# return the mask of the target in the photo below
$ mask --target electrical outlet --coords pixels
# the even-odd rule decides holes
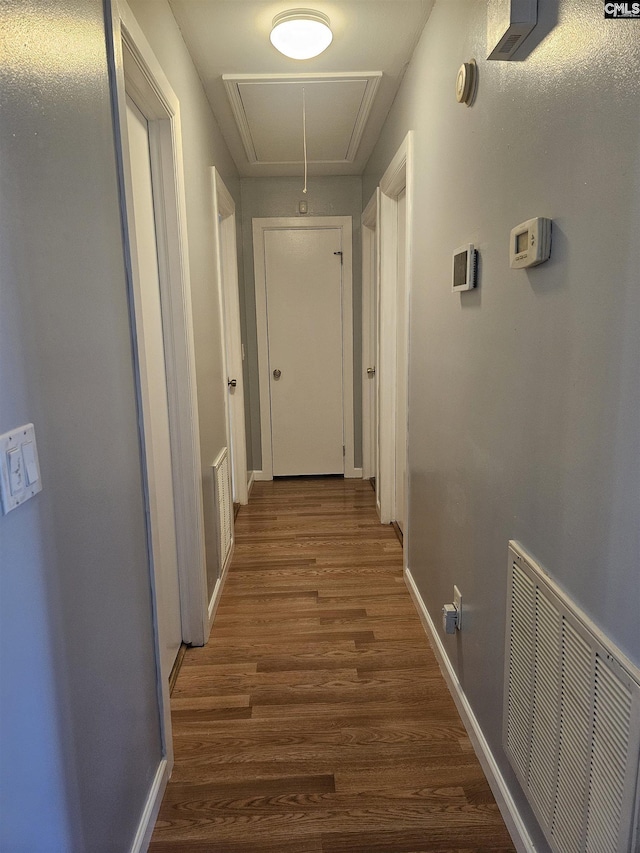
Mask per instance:
[[[456,625],[457,630],[461,630],[462,618],[462,596],[458,587],[454,584],[453,603],[457,610],[457,614]]]

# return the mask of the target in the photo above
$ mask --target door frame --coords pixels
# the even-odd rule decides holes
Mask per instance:
[[[126,122],[126,94],[130,93],[149,124],[150,153],[158,230],[158,260],[167,382],[167,389],[183,641],[202,646],[208,638],[208,619],[199,433],[195,380],[195,367],[183,173],[182,141],[179,102],[128,5],[122,0],[105,0],[107,46],[121,212],[124,257],[132,332],[132,354],[137,387],[138,409],[141,413],[140,373],[137,354],[139,329],[136,320],[139,286],[135,247],[135,233],[129,211],[132,196]],[[161,616],[157,606],[152,535],[148,526],[149,565],[152,599],[158,699],[163,754],[139,822],[132,851],[146,850],[164,791],[173,763],[173,753],[168,673],[162,671],[159,637],[162,631]],[[144,495],[148,516],[152,511],[146,470],[144,424],[139,414],[139,424]]]
[[[262,470],[254,472],[256,480],[273,480],[270,404],[270,380],[268,350],[266,276],[265,255],[265,232],[272,230],[299,230],[342,229],[342,315],[343,333],[342,337],[343,389],[343,432],[345,449],[344,462],[344,478],[357,478],[362,476],[362,470],[354,467],[354,402],[353,379],[353,298],[352,267],[352,216],[324,217],[326,216],[297,218],[291,217],[253,218],[252,223],[253,235],[256,313],[259,375]]]
[[[233,500],[240,504],[248,504],[246,436],[241,328],[238,276],[235,203],[216,168],[212,167],[211,171],[215,229],[214,242],[215,267],[220,305],[220,313],[223,320],[223,374],[226,385],[224,391],[227,437],[231,466]],[[236,379],[235,388],[228,384],[231,379]]]
[[[362,371],[363,479],[369,479],[378,473],[378,425],[377,396],[378,374],[377,366],[378,360],[377,330],[379,266],[380,256],[378,220],[379,216],[380,190],[378,186],[367,204],[361,217],[362,235]],[[373,367],[376,372],[372,378],[367,372],[368,367]],[[376,506],[380,514],[379,499]]]
[[[412,269],[413,197],[413,132],[409,131],[385,172],[380,182],[379,228],[380,234],[379,325],[378,349],[379,465],[376,486],[379,498],[381,522],[389,523],[395,520],[395,391],[397,328],[403,323],[407,344],[407,421],[408,425],[410,392],[409,381],[410,343],[409,327]],[[396,307],[397,273],[397,251],[405,252],[406,307],[404,317],[398,317]],[[404,556],[405,568],[410,530],[410,475],[407,440],[405,509]],[[403,247],[398,246],[397,224],[398,196],[406,189],[406,239]]]

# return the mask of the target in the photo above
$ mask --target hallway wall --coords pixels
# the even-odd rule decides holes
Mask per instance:
[[[225,398],[227,391],[227,378],[223,370],[223,341],[218,288],[215,277],[213,249],[214,224],[211,185],[211,166],[216,167],[236,204],[238,243],[240,247],[240,187],[236,168],[211,110],[199,77],[167,0],[130,0],[129,4],[180,102],[183,140],[184,169],[197,385],[204,507],[208,592],[212,594],[219,571],[214,520],[212,463],[226,443]],[[242,281],[242,257],[239,249],[239,280]]]
[[[355,468],[362,466],[362,404],[361,365],[362,342],[361,283],[362,250],[361,245],[362,181],[360,177],[309,177],[307,196],[302,193],[303,181],[300,177],[280,178],[242,178],[241,183],[242,207],[242,241],[244,264],[243,332],[246,336],[245,385],[248,389],[247,428],[250,439],[249,467],[256,471],[262,468],[260,412],[252,228],[252,219],[263,217],[298,217],[298,201],[307,199],[308,203],[308,216],[351,216],[353,232],[353,316],[354,338],[354,437]]]
[[[409,411],[410,513],[409,565],[439,631],[441,606],[451,600],[454,582],[461,588],[465,612],[463,633],[441,638],[495,757],[530,825],[534,826],[501,746],[503,659],[508,539],[518,539],[636,664],[640,664],[640,583],[638,578],[640,451],[640,290],[638,286],[637,236],[640,230],[640,22],[603,20],[603,6],[571,0],[539,5],[540,22],[524,47],[526,58],[518,62],[487,62],[487,20],[498,8],[497,0],[438,0],[429,20],[364,177],[364,199],[368,198],[409,128],[415,131],[415,178]],[[537,215],[553,217],[552,259],[529,271],[509,270],[509,229]],[[460,294],[450,292],[452,249],[472,241],[480,250],[478,290]],[[458,66],[474,56],[480,65],[477,100],[471,108],[455,103],[454,86]]]
[[[43,486],[42,493],[0,520],[0,849],[12,853],[108,853],[129,850],[161,755],[149,574],[131,338],[101,0],[13,0],[2,5],[0,35],[0,161],[0,434],[31,420],[35,424]]]

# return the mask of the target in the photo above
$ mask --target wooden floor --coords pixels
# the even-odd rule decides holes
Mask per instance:
[[[458,853],[503,853],[515,851],[441,675],[402,578],[401,547],[392,528],[378,524],[372,490],[368,482],[327,478],[255,483],[249,506],[242,508],[236,522],[236,550],[208,646],[188,650],[171,699],[176,762],[150,846],[151,853]]]

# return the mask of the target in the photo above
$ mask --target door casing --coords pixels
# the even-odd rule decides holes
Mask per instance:
[[[171,449],[183,641],[203,646],[208,637],[208,624],[204,527],[202,503],[200,445],[195,387],[195,367],[183,173],[182,139],[179,102],[129,7],[124,0],[106,0],[107,47],[114,120],[115,148],[119,175],[124,254],[131,318],[135,364],[136,337],[135,290],[137,286],[132,247],[135,237],[128,212],[128,200],[132,198],[126,124],[126,94],[130,92],[149,124],[150,152],[156,207],[159,275],[167,381],[167,395]],[[152,547],[149,541],[150,584],[152,589],[158,699],[163,754],[150,788],[132,847],[132,853],[147,849],[164,790],[173,764],[173,751],[168,678],[162,667],[158,636],[163,627],[158,622]],[[141,459],[145,458],[145,434],[140,427]],[[149,512],[149,493],[145,478],[145,501]],[[136,383],[141,381],[136,365]],[[140,410],[140,389],[138,385],[138,406]]]
[[[274,218],[253,218],[253,233],[256,315],[259,372],[262,469],[254,472],[256,480],[273,480],[271,446],[270,389],[268,346],[266,279],[264,237],[265,231],[272,230],[338,228],[342,229],[343,263],[342,316],[343,330],[343,429],[345,448],[344,477],[349,478],[362,477],[362,468],[355,469],[354,461],[353,349],[352,243],[352,217],[272,217]]]

